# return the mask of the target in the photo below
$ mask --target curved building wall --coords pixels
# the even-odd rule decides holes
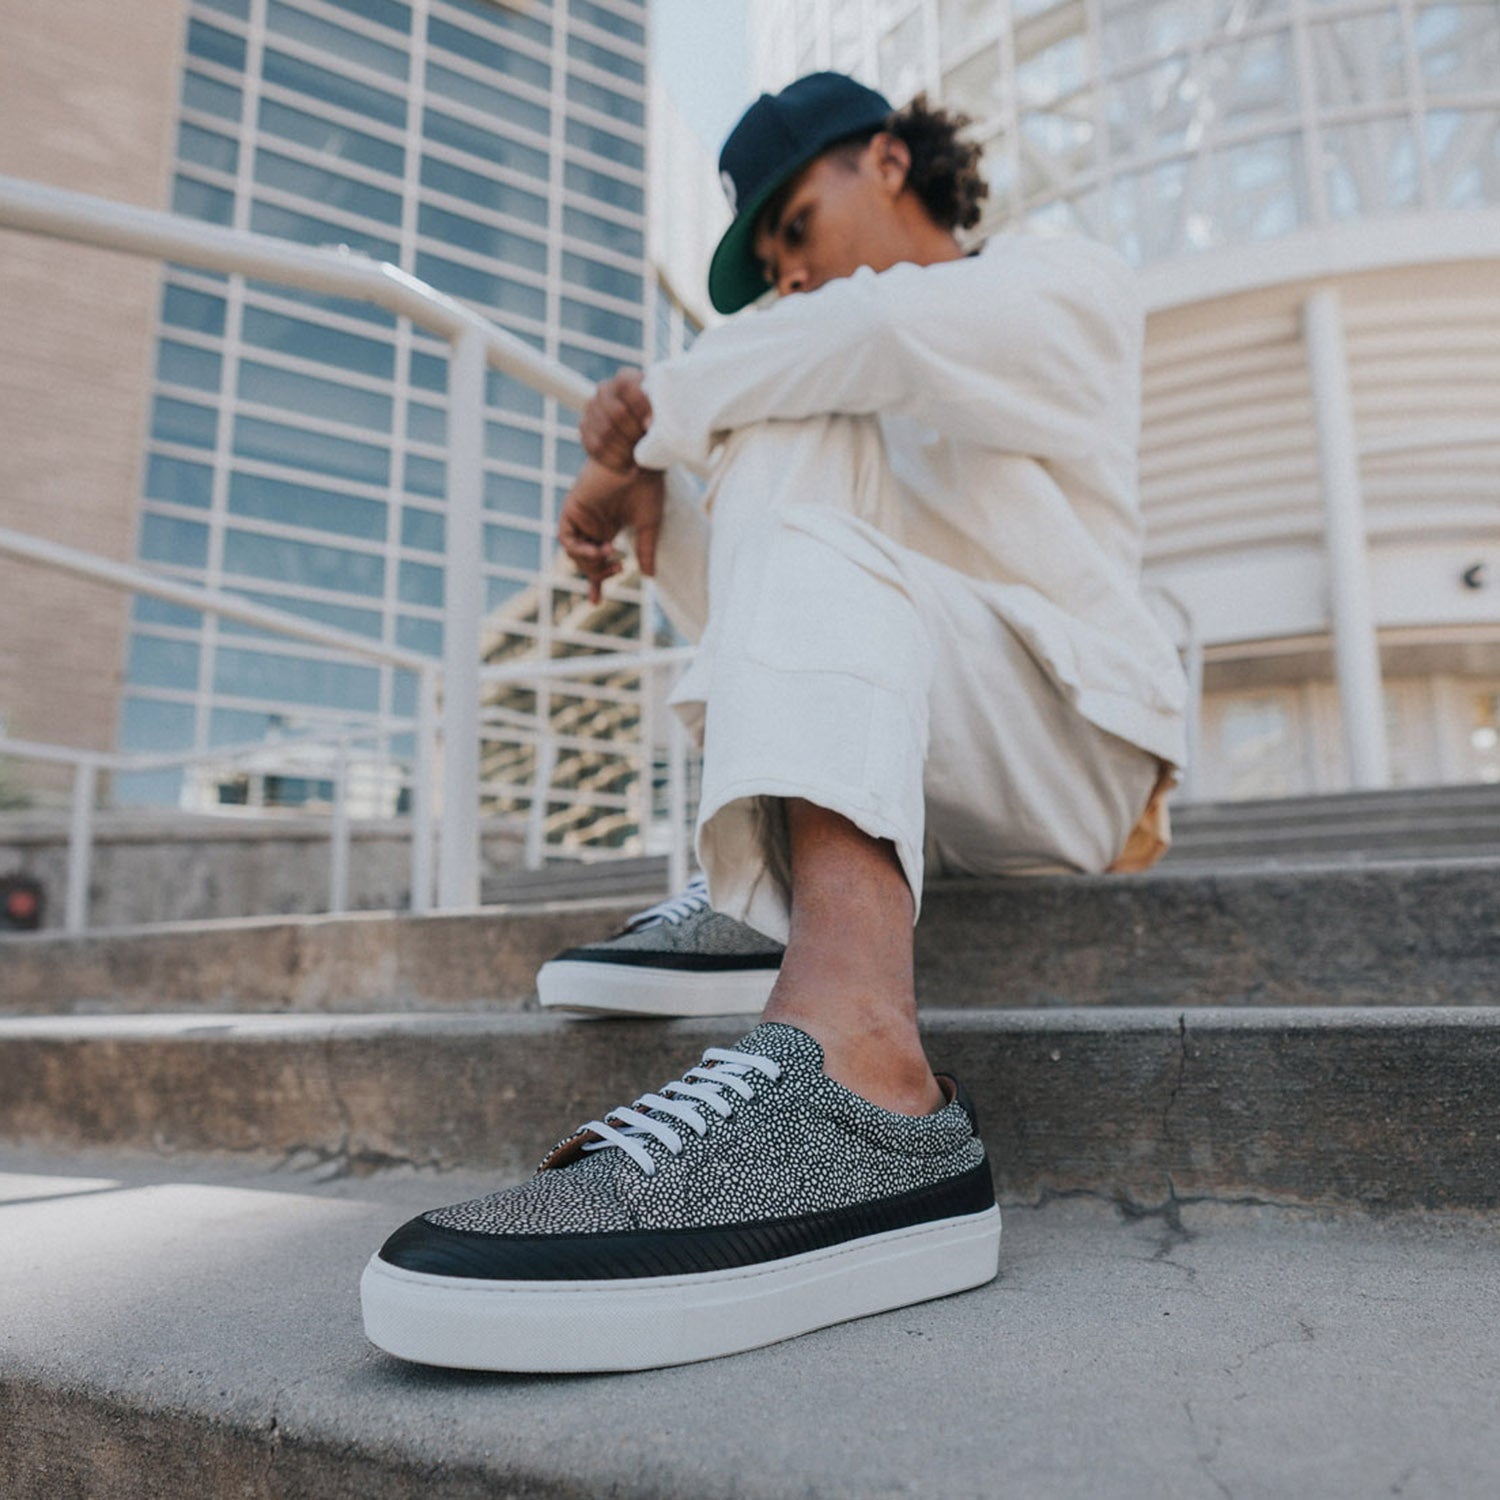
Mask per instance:
[[[1189,790],[1196,797],[1274,795],[1366,785],[1500,779],[1500,231],[1500,3],[1288,3],[1284,0],[1067,0],[1053,5],[995,0],[760,0],[754,11],[757,85],[770,90],[815,67],[841,68],[882,87],[897,104],[921,90],[974,116],[992,193],[983,231],[1076,229],[1113,244],[1142,269],[1149,303],[1141,473],[1148,584],[1168,590],[1189,609],[1205,660],[1199,751]],[[1322,291],[1335,378],[1315,384],[1308,305]],[[1360,690],[1360,650],[1373,664]],[[1330,411],[1347,393],[1347,421]]]

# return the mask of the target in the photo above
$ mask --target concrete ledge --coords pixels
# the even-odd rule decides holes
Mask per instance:
[[[925,1019],[934,1064],[956,1070],[976,1097],[1004,1199],[1024,1203],[1077,1192],[1105,1195],[1141,1213],[1174,1213],[1183,1200],[1246,1200],[1388,1209],[1500,1209],[1500,1140],[1493,1103],[1500,1094],[1500,1008],[1450,1009],[935,1012]],[[169,1152],[219,1151],[356,1173],[389,1167],[488,1167],[519,1175],[575,1126],[681,1074],[706,1046],[733,1039],[740,1022],[569,1023],[539,1014],[497,1016],[64,1018],[0,1022],[0,1139],[50,1148],[123,1147]]]
[[[928,891],[917,933],[919,996],[933,1006],[1428,1004],[1488,1004],[1500,964],[1500,861],[1475,860],[1261,872],[938,882]],[[604,900],[425,917],[373,914],[192,924],[63,938],[42,934],[0,939],[0,1012],[61,1013],[76,1009],[347,1010],[519,1006],[533,994],[536,967],[562,947],[608,934],[641,905]]]

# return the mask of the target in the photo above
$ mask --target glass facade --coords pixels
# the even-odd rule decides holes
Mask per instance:
[[[171,207],[180,214],[320,246],[344,245],[395,264],[477,309],[533,346],[594,378],[641,359],[656,288],[645,267],[645,0],[192,0],[187,24]],[[139,556],[152,565],[363,636],[438,657],[443,646],[447,344],[374,307],[251,280],[167,267],[144,471]],[[351,722],[376,763],[410,753],[413,676],[139,599],[133,613],[119,743],[128,750],[192,750],[256,739],[265,728]],[[483,578],[493,609],[528,594],[534,606],[503,628],[519,650],[548,656],[590,641],[572,627],[576,586],[551,572],[555,510],[581,460],[573,416],[514,380],[490,373],[485,441]],[[192,800],[204,779],[171,774],[120,779],[120,800]],[[520,754],[545,727],[544,705],[485,730]],[[316,797],[316,783],[299,783],[296,802]]]
[[[1265,240],[1305,226],[1424,208],[1465,208],[1500,202],[1500,0],[1099,0],[830,0],[816,8],[789,0],[756,0],[757,84],[772,90],[812,67],[834,67],[875,83],[899,104],[921,89],[975,118],[991,182],[990,225],[1029,222],[1075,228],[1115,244],[1138,264],[1226,244]]]

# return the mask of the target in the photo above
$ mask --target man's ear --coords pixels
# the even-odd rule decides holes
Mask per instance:
[[[907,143],[892,132],[879,132],[871,141],[875,167],[892,198],[897,197],[904,190],[911,165],[911,153]]]

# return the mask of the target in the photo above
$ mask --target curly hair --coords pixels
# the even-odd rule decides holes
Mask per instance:
[[[908,147],[911,157],[906,186],[914,192],[938,227],[951,231],[971,229],[979,222],[982,204],[989,194],[989,185],[980,171],[981,147],[961,135],[973,122],[968,115],[929,104],[926,94],[919,94],[904,108],[894,111],[877,130],[867,130],[829,147],[849,160],[878,133],[887,132],[896,136]]]

